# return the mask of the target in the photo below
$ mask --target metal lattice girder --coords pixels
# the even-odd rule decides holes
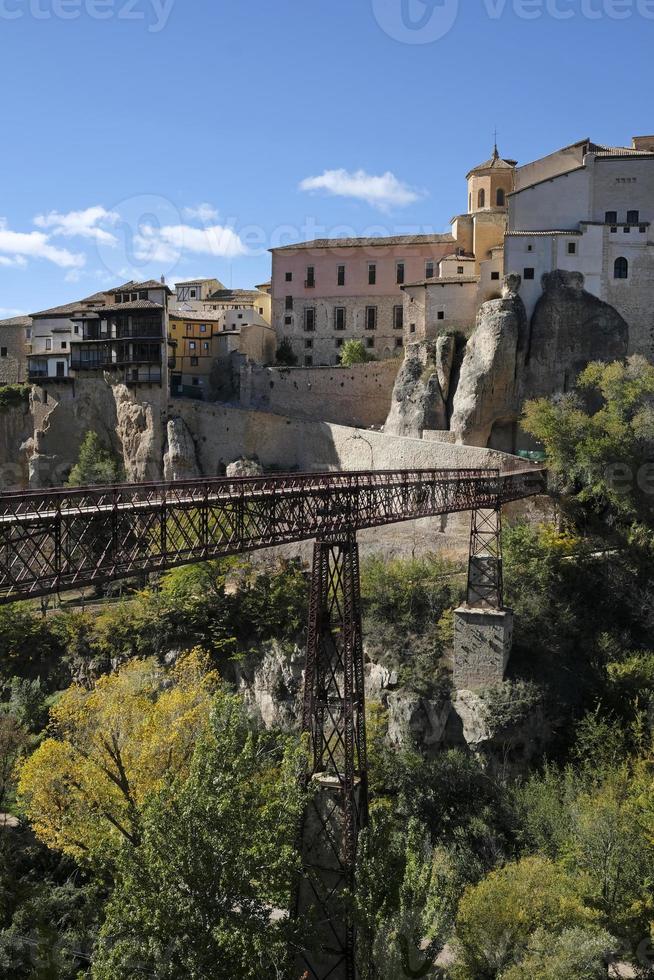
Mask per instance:
[[[302,958],[301,967],[312,980],[355,980],[356,937],[351,918],[343,901],[354,883],[358,836],[368,821],[368,805],[364,683],[358,548],[354,532],[325,537],[316,543],[314,550],[303,708],[303,729],[310,737],[310,754],[308,778],[312,795],[303,824],[302,849],[304,872],[298,891],[296,913],[312,920],[317,931],[312,950]]]
[[[106,582],[139,573],[155,572],[194,562],[317,537],[351,529],[356,530],[450,513],[481,509],[543,492],[543,472],[531,469],[501,476],[497,470],[412,470],[307,474],[236,479],[203,479],[166,484],[126,484],[121,486],[0,493],[0,603]]]
[[[484,608],[503,609],[503,582],[501,536],[501,509],[496,509],[474,510],[472,514],[470,548],[468,572],[467,605],[472,608]]]

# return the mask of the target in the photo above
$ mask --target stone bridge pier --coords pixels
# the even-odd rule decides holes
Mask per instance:
[[[466,603],[455,611],[454,671],[452,676],[457,690],[478,690],[499,685],[504,681],[511,651],[513,634],[513,612],[504,607],[501,538],[501,508],[489,510],[474,510],[472,515]]]

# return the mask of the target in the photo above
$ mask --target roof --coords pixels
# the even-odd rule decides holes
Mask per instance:
[[[185,280],[176,281],[175,285],[178,286],[206,283],[207,282],[220,282],[216,277],[198,277]]]
[[[562,236],[570,237],[571,236],[581,236],[583,233],[579,230],[547,230],[525,231],[521,231],[514,230],[505,233],[506,237],[522,237],[526,236],[537,237]]]
[[[632,147],[611,147],[589,142],[589,152],[594,153],[600,157],[607,157],[652,156],[652,150],[637,149]]]
[[[142,282],[130,281],[116,288],[107,291],[108,294],[113,295],[121,292],[145,290],[164,289],[168,291],[172,296],[172,290],[166,284],[156,280],[152,279]]]
[[[44,317],[49,317],[66,316],[70,317],[74,314],[83,312],[94,307],[104,306],[108,293],[100,292],[74,302],[31,314],[33,318]],[[109,294],[114,294],[111,290]]]
[[[270,249],[271,253],[285,250],[292,251],[302,249],[336,248],[340,249],[358,247],[382,247],[396,245],[414,245],[448,243],[453,242],[455,238],[448,232],[447,234],[411,235],[379,237],[345,238],[319,239]]]
[[[133,302],[110,305],[103,308],[102,313],[129,311],[132,310],[156,310],[161,311],[164,309],[163,305],[147,300],[138,300]]]
[[[195,311],[169,310],[169,320],[186,320],[200,323],[205,322],[219,322],[224,318],[225,314],[217,311]]]
[[[502,158],[499,154],[497,144],[494,148],[493,156],[488,160],[474,168],[467,174],[467,179],[474,174],[482,171],[491,170],[513,170],[517,165],[517,161]]]
[[[260,298],[261,293],[258,289],[253,290],[239,289],[222,289],[214,292],[204,299],[203,302],[220,301],[228,301],[232,299],[249,299]]]
[[[26,316],[18,316],[2,320],[0,320],[0,328],[23,328],[30,327],[32,323],[32,320],[30,316],[24,315]]]
[[[476,261],[475,257],[466,255],[460,255],[456,253],[451,253],[441,258],[440,261],[441,262],[448,260],[456,260],[462,262],[474,262]]]

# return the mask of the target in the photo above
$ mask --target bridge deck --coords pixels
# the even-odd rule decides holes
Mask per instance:
[[[495,509],[508,502],[544,492],[544,470],[524,469],[502,475],[498,470],[412,470],[290,474],[237,479],[223,478],[103,487],[0,493],[0,603],[96,584],[144,572],[160,571],[188,563],[309,539],[349,529],[355,530],[475,509]]]

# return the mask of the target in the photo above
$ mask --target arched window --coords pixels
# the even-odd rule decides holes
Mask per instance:
[[[485,190],[480,188],[478,195],[478,208],[485,208]]]
[[[504,189],[500,188],[497,191],[496,199],[496,203],[498,207],[505,207],[505,193]]]
[[[614,279],[628,279],[629,271],[629,264],[627,259],[623,257],[620,257],[615,260],[614,269]]]

